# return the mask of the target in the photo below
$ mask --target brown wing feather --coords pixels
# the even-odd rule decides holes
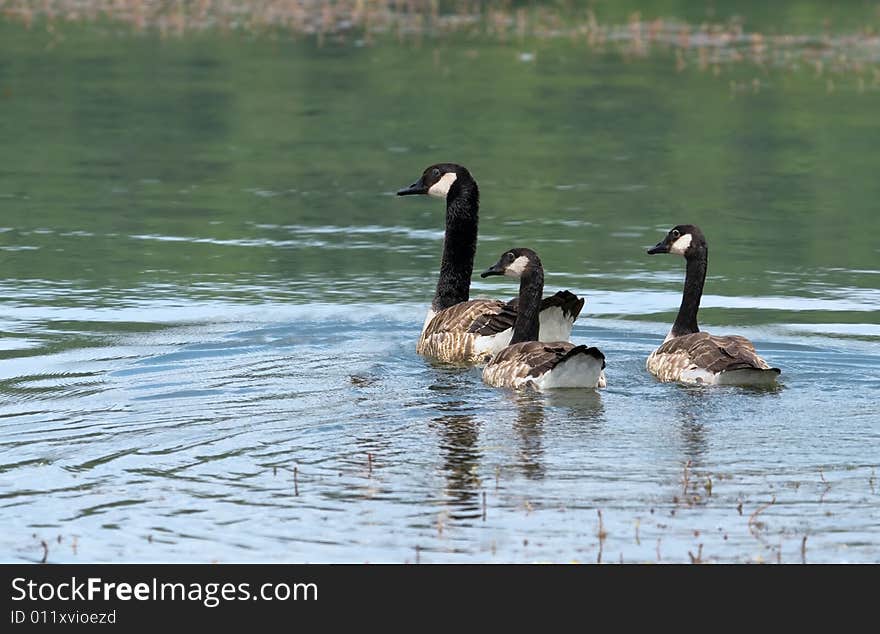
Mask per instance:
[[[474,340],[477,335],[471,328],[480,320],[491,320],[492,316],[501,312],[505,305],[501,300],[479,299],[460,303],[438,312],[428,324],[422,334],[417,345],[417,352],[447,362],[474,362]]]
[[[495,355],[484,370],[484,378],[488,383],[498,386],[515,386],[522,381],[542,376],[570,357],[585,351],[602,360],[604,369],[604,355],[597,349],[582,345],[575,345],[569,342],[560,342],[546,343],[534,341],[512,344]]]
[[[456,304],[437,313],[425,329],[425,335],[431,335],[446,332],[469,332],[472,326],[480,320],[496,315],[506,306],[501,300],[477,299]]]
[[[673,338],[663,344],[657,349],[656,354],[678,354],[685,353],[695,366],[702,368],[714,373],[746,368],[761,369],[771,369],[768,363],[756,353],[754,346],[748,339],[738,335],[724,336],[715,336],[705,332],[700,332]]]
[[[502,305],[497,312],[486,312],[475,319],[469,328],[468,331],[480,336],[491,336],[513,327],[517,313],[516,306],[512,301]]]

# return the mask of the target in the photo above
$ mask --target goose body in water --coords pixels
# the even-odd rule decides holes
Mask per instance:
[[[769,385],[775,382],[781,370],[772,367],[757,354],[751,341],[739,335],[717,336],[698,330],[697,315],[707,270],[708,248],[703,232],[694,225],[678,225],[668,232],[664,240],[648,250],[648,254],[668,253],[683,256],[686,261],[686,275],[681,305],[673,327],[662,344],[650,354],[646,362],[648,371],[662,381],[675,381],[693,384],[746,385]]]
[[[469,299],[469,292],[477,240],[479,204],[479,188],[467,168],[451,162],[429,166],[418,181],[399,191],[397,195],[426,195],[446,199],[446,224],[440,274],[431,308],[426,318],[417,346],[417,353],[445,362],[471,364],[482,364],[510,343],[518,308],[517,300],[506,302],[494,299]],[[541,301],[539,337],[542,341],[568,341],[573,324],[585,301],[568,291],[561,291]]]
[[[605,356],[597,348],[574,344],[567,341],[545,342],[538,340],[539,324],[538,317],[543,289],[544,271],[538,255],[530,249],[518,248],[505,252],[497,263],[482,273],[482,277],[493,275],[506,275],[520,279],[519,303],[510,344],[497,353],[483,369],[483,380],[491,386],[515,388],[533,387],[541,390],[557,388],[593,388],[604,386]]]

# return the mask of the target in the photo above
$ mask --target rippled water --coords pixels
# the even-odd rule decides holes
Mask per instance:
[[[242,41],[209,34],[172,42],[148,36],[120,39],[95,28],[68,31],[66,44],[47,50],[39,34],[0,23],[5,56],[0,61],[0,132],[7,146],[0,158],[0,558],[9,561],[160,561],[475,561],[870,562],[880,561],[880,374],[878,160],[873,144],[880,90],[830,92],[810,75],[769,75],[769,90],[732,95],[724,78],[608,56],[577,57],[567,43],[554,41],[528,59],[516,45],[445,42],[432,47],[318,48],[307,42]],[[588,298],[572,339],[598,345],[608,356],[608,389],[523,395],[483,386],[478,371],[434,366],[413,351],[433,289],[442,237],[442,203],[393,197],[429,163],[455,159],[471,167],[483,190],[478,268],[511,246],[532,246],[543,256],[549,289],[566,287]],[[784,373],[778,390],[698,389],[658,383],[644,371],[644,359],[668,331],[680,298],[682,262],[643,254],[670,226],[695,221],[706,231],[712,253],[701,318],[704,329],[745,334]],[[472,295],[513,296],[514,284],[476,278]]]

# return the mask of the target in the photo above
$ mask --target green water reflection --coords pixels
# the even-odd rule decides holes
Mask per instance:
[[[720,76],[691,69],[679,73],[671,56],[629,60],[556,40],[506,44],[458,37],[373,47],[317,44],[308,40],[249,40],[208,33],[175,40],[146,35],[122,37],[111,28],[68,26],[63,41],[47,51],[47,35],[0,22],[0,137],[0,262],[14,302],[33,281],[90,293],[51,293],[52,304],[116,302],[108,293],[171,287],[175,293],[209,299],[215,294],[249,302],[299,286],[318,302],[341,298],[331,281],[350,278],[341,299],[366,298],[385,281],[382,300],[427,301],[434,283],[442,208],[436,201],[397,200],[389,193],[412,180],[430,161],[453,160],[469,165],[482,187],[481,239],[477,262],[490,261],[505,247],[525,243],[543,252],[551,273],[595,276],[580,287],[630,291],[646,283],[641,274],[662,276],[663,288],[678,288],[678,263],[646,259],[643,249],[676,222],[699,222],[709,236],[711,253],[709,293],[738,296],[823,296],[840,288],[871,292],[877,287],[880,180],[876,137],[880,87],[871,85],[859,93],[853,77],[840,77],[833,92],[809,71],[760,70],[746,65],[725,68]]]

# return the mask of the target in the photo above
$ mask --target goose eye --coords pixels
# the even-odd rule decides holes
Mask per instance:
[[[680,233],[679,230],[675,229],[673,229],[671,233],[672,237],[677,239],[678,238],[680,237]]]
[[[440,175],[440,170],[437,168],[433,168],[432,171],[432,176],[436,178],[438,178]]]

